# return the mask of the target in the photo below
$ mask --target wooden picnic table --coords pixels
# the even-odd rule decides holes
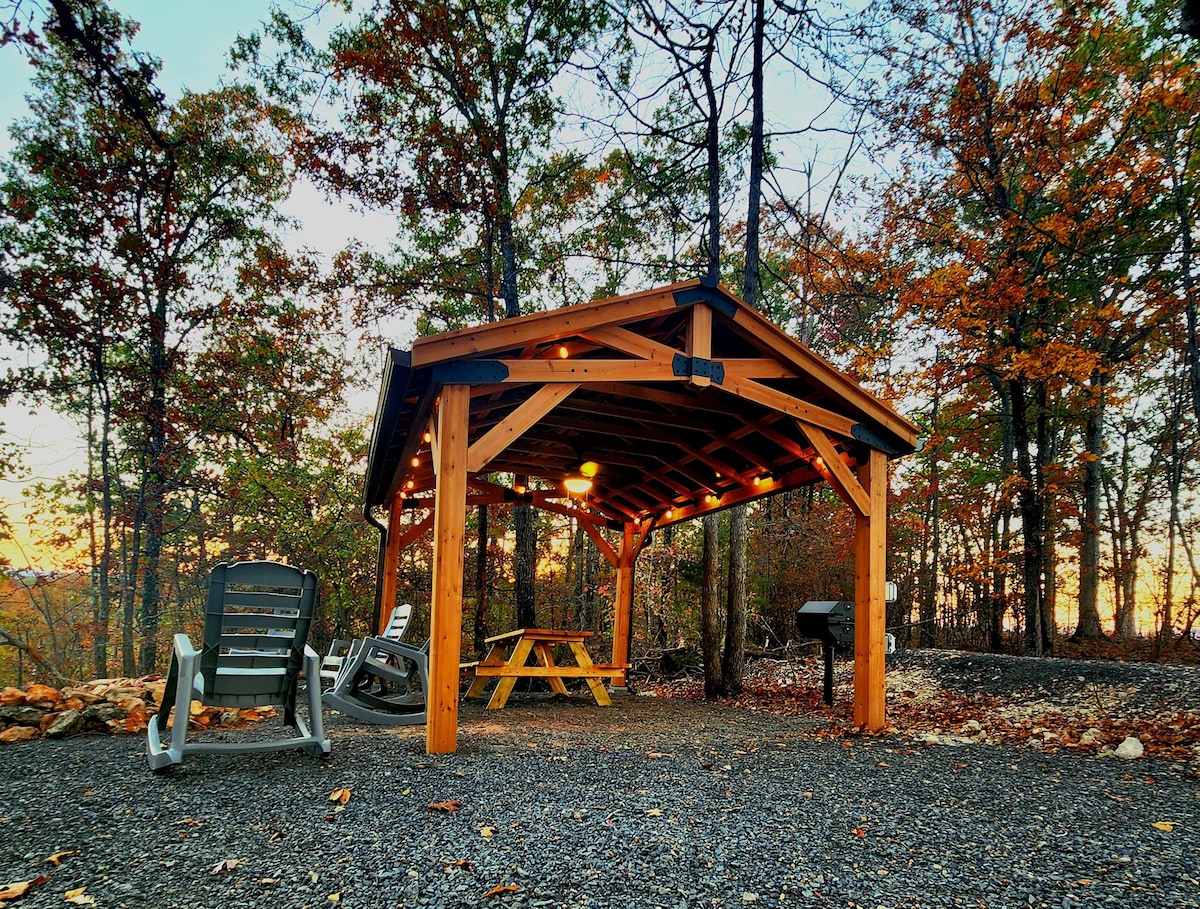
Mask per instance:
[[[603,680],[624,673],[624,667],[594,664],[583,643],[593,632],[525,628],[485,638],[490,648],[485,658],[477,663],[463,665],[474,668],[475,678],[467,693],[466,697],[480,697],[491,678],[498,680],[486,709],[503,708],[518,678],[546,678],[554,692],[567,695],[564,679],[579,678],[584,680],[597,704],[610,707],[611,701]],[[573,658],[574,664],[557,664],[551,650],[556,645],[565,645]],[[528,664],[530,654],[536,655],[536,663]]]

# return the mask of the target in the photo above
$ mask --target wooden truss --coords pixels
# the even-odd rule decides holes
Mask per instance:
[[[395,599],[398,552],[430,528],[434,539],[432,630],[427,746],[430,753],[455,751],[462,605],[463,531],[468,504],[521,501],[574,516],[617,571],[612,663],[627,663],[635,561],[653,529],[822,480],[830,484],[857,515],[855,722],[872,731],[884,727],[884,614],[887,460],[916,450],[917,427],[722,288],[699,280],[422,338],[410,351],[390,351],[371,440],[365,506],[390,514],[381,584],[384,603]],[[568,498],[561,483],[586,460],[600,465],[591,490],[581,500]],[[399,516],[416,508],[429,514],[407,529]],[[510,487],[487,479],[498,475],[522,478]],[[611,546],[601,530],[620,530],[620,544]]]

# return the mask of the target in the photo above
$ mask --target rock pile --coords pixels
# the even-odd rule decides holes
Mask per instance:
[[[102,679],[61,688],[35,683],[22,688],[6,687],[0,690],[0,743],[22,742],[41,737],[64,738],[88,732],[114,734],[144,732],[150,716],[156,713],[162,700],[166,681],[160,677]],[[204,706],[195,700],[190,707],[189,726],[198,729],[216,726],[235,726],[275,715],[273,707],[233,710]]]

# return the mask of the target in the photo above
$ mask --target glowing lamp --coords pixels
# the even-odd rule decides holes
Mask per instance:
[[[593,487],[593,479],[599,470],[599,465],[593,461],[585,461],[579,465],[576,471],[568,475],[564,480],[564,487],[570,495],[584,495]]]

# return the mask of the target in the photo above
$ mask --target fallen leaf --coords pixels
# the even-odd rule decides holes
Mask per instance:
[[[480,834],[484,839],[489,839],[497,832],[497,828],[490,826],[485,826],[480,828]]]
[[[466,859],[461,859],[450,863],[445,866],[445,870],[448,872],[454,869],[470,872],[475,871],[471,861]]]
[[[226,859],[216,864],[211,871],[212,874],[219,874],[226,873],[235,869],[245,862],[241,859]]]
[[[661,816],[663,812],[658,808],[651,808],[645,810],[645,816]]]
[[[84,893],[86,886],[67,891],[64,895],[66,901],[77,905],[90,906],[95,906],[96,902],[95,898]]]
[[[24,895],[31,890],[41,886],[51,879],[47,876],[42,875],[27,881],[9,883],[0,888],[0,901],[5,901],[15,899]]]
[[[71,900],[82,894],[86,891],[86,886],[81,887],[69,890],[64,893],[64,899]]]
[[[1158,821],[1151,824],[1153,827],[1166,832],[1173,832],[1173,822]]]
[[[425,807],[428,809],[438,811],[450,813],[454,812],[460,809],[462,804],[460,800],[447,800],[449,801],[427,803]]]
[[[862,828],[857,827],[852,830],[853,834],[861,838],[866,837],[866,831]]]
[[[332,903],[336,903],[340,902],[341,898],[341,892],[336,892],[328,895],[327,900]]]
[[[504,892],[515,892],[520,890],[520,886],[513,884],[505,884],[493,887],[484,894],[484,899],[499,895]]]
[[[352,793],[352,788],[334,788],[327,801],[335,802],[339,802],[344,805],[350,800]]]
[[[81,854],[77,849],[72,851],[63,851],[57,852],[47,857],[44,861],[58,867],[62,859],[69,856]]]

